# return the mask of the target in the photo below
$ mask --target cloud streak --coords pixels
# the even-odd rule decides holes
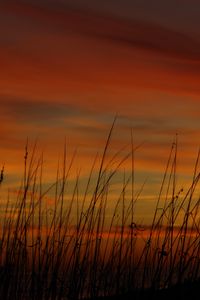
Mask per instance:
[[[52,3],[48,6],[30,4],[20,1],[16,2],[12,1],[11,4],[5,4],[4,8],[7,12],[30,19],[36,22],[41,22],[46,25],[51,26],[66,33],[75,33],[84,34],[96,38],[102,39],[108,42],[112,42],[126,46],[132,47],[175,58],[196,61],[200,61],[200,42],[185,34],[165,27],[158,24],[146,21],[132,20],[126,20],[122,18],[106,14],[100,14],[86,10],[77,9],[66,6],[64,8],[58,4]]]
[[[58,121],[64,117],[80,116],[84,110],[74,105],[70,104],[64,104],[53,102],[48,103],[44,101],[36,102],[34,100],[30,100],[15,98],[8,97],[6,96],[0,95],[1,105],[1,115],[8,115],[15,120],[26,122],[47,122],[49,126],[51,122]]]
[[[34,99],[41,98],[50,100],[67,98],[71,101],[75,101],[78,106],[81,102],[88,106],[91,100],[99,102],[98,98],[105,97],[110,92],[111,96],[109,101],[112,106],[112,101],[116,104],[118,111],[117,96],[113,101],[112,97],[128,91],[135,95],[137,91],[162,91],[182,95],[190,95],[192,99],[200,95],[199,83],[200,77],[200,42],[186,34],[165,27],[157,23],[147,20],[128,20],[109,14],[96,12],[70,6],[63,6],[57,2],[50,2],[48,6],[43,2],[9,1],[2,5],[1,15],[0,38],[1,47],[0,54],[3,71],[0,76],[0,88],[3,93],[11,94]],[[108,104],[108,100],[100,102],[102,107]]]
[[[70,32],[88,35],[97,38],[112,42],[126,46],[141,49],[155,53],[180,59],[196,61],[200,61],[200,42],[189,36],[183,33],[172,30],[151,22],[138,20],[127,20],[109,15],[103,15],[87,10],[73,9],[65,6],[63,12],[57,4],[53,8],[42,7],[38,5],[25,4],[21,2],[22,5],[13,3],[12,5],[5,5],[4,9],[12,13],[32,18],[33,20],[45,23],[46,25],[57,26],[61,31]]]

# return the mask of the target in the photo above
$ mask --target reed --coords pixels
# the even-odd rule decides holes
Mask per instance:
[[[178,142],[176,137],[171,147],[157,200],[151,226],[143,224],[137,224],[135,207],[141,196],[144,187],[136,194],[135,187],[135,156],[138,146],[134,147],[133,134],[131,133],[131,150],[122,156],[123,149],[119,150],[107,161],[107,156],[111,141],[112,133],[116,120],[114,120],[107,138],[101,159],[96,155],[86,182],[84,192],[80,192],[80,173],[78,172],[72,191],[70,180],[70,174],[76,154],[68,159],[66,143],[64,147],[63,160],[55,172],[55,182],[44,191],[43,155],[37,156],[37,144],[30,150],[27,140],[24,158],[24,172],[20,190],[14,202],[8,197],[1,226],[0,249],[0,299],[33,299],[50,300],[95,298],[116,295],[137,294],[140,298],[147,289],[156,291],[189,281],[190,283],[199,281],[200,265],[200,242],[199,199],[196,195],[200,177],[199,168],[199,151],[195,164],[192,181],[188,190],[177,190],[177,168]],[[114,180],[118,173],[128,160],[132,168],[131,174],[127,174],[125,170],[119,194],[114,203],[112,215],[108,218],[107,210]],[[50,208],[46,198],[49,194],[55,198]],[[2,188],[4,175],[4,166],[0,176],[0,188]]]

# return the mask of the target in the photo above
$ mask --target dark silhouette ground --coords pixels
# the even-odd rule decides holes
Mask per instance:
[[[138,291],[133,293],[116,296],[108,297],[101,297],[90,299],[93,300],[170,300],[174,299],[179,300],[195,300],[200,299],[200,281],[193,283],[188,282],[183,284],[173,286],[173,287],[166,289],[154,291],[155,290],[150,289],[143,291]]]

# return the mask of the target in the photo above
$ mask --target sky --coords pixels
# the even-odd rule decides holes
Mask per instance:
[[[63,145],[66,137],[69,156],[77,150],[74,170],[81,169],[81,179],[86,178],[96,153],[102,151],[110,127],[116,114],[117,118],[109,151],[113,153],[122,147],[130,144],[131,127],[133,131],[134,145],[141,145],[135,154],[135,177],[139,187],[146,180],[140,211],[141,216],[147,214],[148,207],[153,207],[153,199],[158,193],[171,145],[176,134],[178,135],[178,158],[177,171],[180,181],[178,188],[188,183],[191,177],[199,145],[200,123],[200,18],[199,20],[200,4],[198,0],[170,0],[166,1],[154,0],[103,0],[99,1],[85,0],[39,0],[26,0],[6,1],[2,0],[0,6],[0,117],[1,121],[0,132],[0,164],[5,166],[5,187],[17,185],[23,165],[23,153],[27,137],[32,145],[37,138],[40,150],[44,152],[47,181],[51,181],[55,176],[55,167],[62,154]],[[125,166],[130,171],[130,163]]]

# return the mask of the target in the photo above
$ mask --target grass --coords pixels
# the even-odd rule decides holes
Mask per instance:
[[[200,273],[200,230],[199,207],[200,202],[198,193],[200,174],[198,170],[200,152],[197,156],[192,181],[188,190],[176,190],[177,172],[177,137],[172,145],[157,200],[151,226],[137,224],[135,206],[141,195],[143,186],[137,194],[135,188],[135,151],[139,148],[134,146],[132,133],[130,151],[121,158],[122,151],[118,151],[107,161],[107,156],[115,119],[108,135],[100,162],[98,155],[94,160],[83,193],[81,190],[80,173],[78,173],[73,188],[71,185],[70,174],[75,155],[68,162],[66,144],[64,148],[63,162],[57,168],[55,182],[45,190],[43,180],[43,156],[38,157],[36,144],[29,153],[28,141],[25,148],[24,165],[24,173],[21,187],[15,201],[8,196],[0,233],[0,299],[39,299],[43,300],[66,299],[94,299],[98,297],[131,295],[138,299],[143,299],[147,291],[156,297],[161,291],[170,291],[175,287],[198,282]],[[124,174],[119,194],[114,204],[112,215],[108,219],[107,213],[114,178],[127,160],[132,167],[131,175]],[[2,168],[0,178],[0,189],[4,182],[4,168]],[[53,195],[53,204],[49,205],[47,199],[48,194]],[[98,165],[98,172],[96,177],[95,173]]]

